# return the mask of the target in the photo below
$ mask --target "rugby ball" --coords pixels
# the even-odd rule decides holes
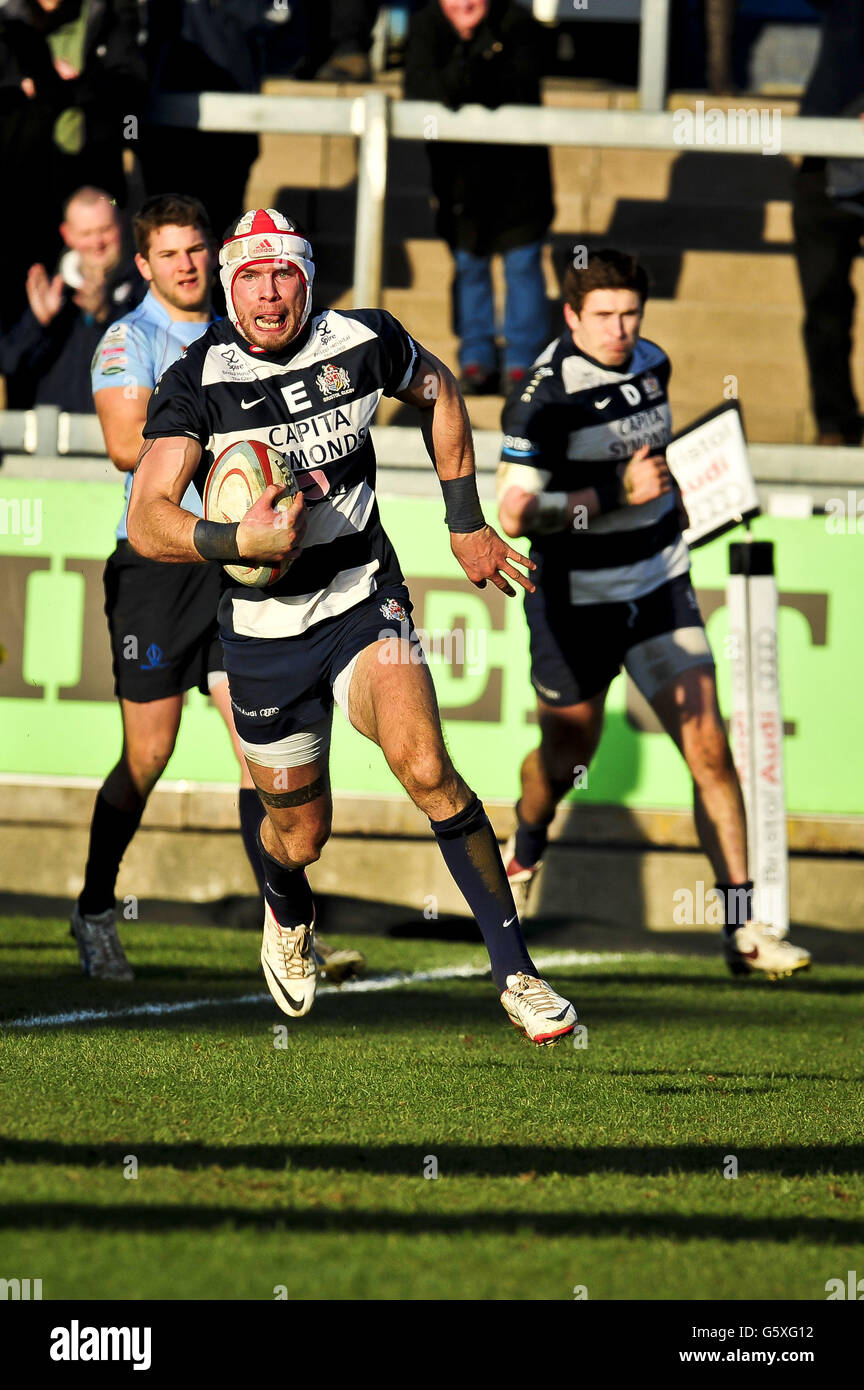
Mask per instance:
[[[270,484],[287,487],[287,493],[275,503],[277,510],[286,510],[299,490],[293,472],[282,454],[272,447],[259,441],[240,441],[229,446],[216,458],[209,471],[204,489],[203,506],[205,519],[220,522],[239,522],[259,499]],[[282,577],[290,566],[291,561],[284,561],[278,566],[249,567],[241,564],[223,566],[235,581],[248,586],[263,587],[272,584]]]

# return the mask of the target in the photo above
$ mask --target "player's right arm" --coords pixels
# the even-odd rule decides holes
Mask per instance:
[[[562,423],[562,410],[546,399],[546,378],[536,376],[531,379],[528,397],[509,403],[504,412],[503,423],[505,432],[497,477],[498,514],[503,532],[513,538],[567,530],[579,518],[597,516],[604,508],[594,487],[570,491],[549,491],[556,460],[560,464],[566,453],[567,435]]]
[[[134,549],[145,557],[164,562],[191,562],[213,560],[221,563],[281,561],[295,558],[306,523],[302,493],[295,497],[289,510],[276,511],[273,506],[286,490],[271,484],[240,522],[223,523],[206,521],[179,505],[200,464],[202,449],[199,441],[183,436],[146,439],[136,466],[127,519],[128,538]]]
[[[286,510],[277,512],[273,506],[285,489],[270,485],[240,521],[220,522],[202,519],[180,506],[185,491],[198,471],[205,446],[210,442],[212,431],[200,384],[200,359],[193,351],[193,360],[184,356],[167,369],[156,386],[149,401],[143,432],[145,440],[137,461],[127,517],[127,538],[140,555],[165,562],[214,562],[223,563],[280,561],[295,558],[307,522],[300,493]]]
[[[653,454],[647,445],[636,451],[629,461],[616,465],[614,480],[606,487],[592,487],[570,492],[549,492],[546,487],[552,476],[550,472],[504,460],[499,464],[497,480],[500,520],[503,531],[512,537],[561,531],[612,510],[627,506],[643,505],[672,490],[673,482],[663,455]]]
[[[124,474],[133,470],[140,451],[148,404],[155,385],[154,342],[143,326],[129,315],[110,326],[98,345],[91,364],[91,384],[95,408],[101,425],[108,455],[116,468]]]
[[[94,394],[94,402],[103,433],[107,452],[114,466],[121,472],[133,471],[141,449],[143,427],[146,420],[147,405],[152,389],[138,386],[132,395],[128,386],[115,386],[96,390]]]
[[[512,538],[566,531],[575,525],[581,530],[587,521],[620,507],[641,505],[672,489],[672,479],[662,455],[652,454],[648,446],[638,449],[629,460],[609,467],[609,481],[572,491],[550,490],[549,484],[566,457],[569,434],[574,422],[570,411],[546,396],[549,377],[533,377],[528,392],[505,408],[503,422],[505,433],[497,478],[499,517],[503,531]]]

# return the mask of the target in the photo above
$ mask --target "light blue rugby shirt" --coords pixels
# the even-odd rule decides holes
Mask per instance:
[[[96,350],[91,367],[92,390],[94,394],[102,388],[141,386],[152,391],[166,369],[180,357],[184,349],[199,338],[210,327],[210,322],[174,321],[150,291],[136,308],[109,327]],[[203,514],[201,500],[195,488],[190,484],[181,500],[181,507],[199,516]],[[125,506],[116,533],[118,541],[127,538],[126,522],[133,475],[131,471],[125,475]]]

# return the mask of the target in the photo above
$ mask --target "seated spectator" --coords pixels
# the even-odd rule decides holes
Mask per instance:
[[[124,258],[122,230],[118,211],[106,192],[86,186],[72,195],[66,205],[60,235],[68,248],[51,280],[43,264],[31,265],[26,282],[28,307],[13,329],[0,338],[0,373],[7,378],[8,405],[20,409],[48,403],[70,412],[87,413],[94,410],[90,385],[90,361],[107,326],[139,303],[147,288],[133,264]]]
[[[496,391],[499,381],[490,258],[495,252],[503,256],[507,290],[504,325],[505,390],[520,382],[549,338],[549,319],[541,261],[542,240],[554,218],[548,149],[536,146],[450,143],[432,138],[427,142],[439,235],[449,243],[455,262],[454,300],[463,393],[477,395]],[[471,101],[494,109],[503,104],[539,105],[545,36],[541,27],[512,0],[434,0],[412,19],[406,54],[405,97],[440,102],[454,110]]]

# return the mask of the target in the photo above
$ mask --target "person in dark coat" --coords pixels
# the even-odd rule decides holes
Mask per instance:
[[[490,269],[491,255],[502,254],[507,284],[504,362],[507,389],[520,382],[549,337],[548,310],[541,264],[542,241],[554,217],[548,149],[544,147],[440,142],[432,136],[427,145],[439,235],[449,243],[455,262],[454,298],[463,393],[483,394],[498,387],[495,318]],[[504,104],[539,105],[545,38],[542,28],[512,0],[435,0],[413,17],[406,52],[405,97],[440,102],[454,111],[472,101],[494,109]]]
[[[279,15],[271,0],[150,0],[150,54],[154,93],[259,92],[262,79],[266,49],[275,32],[274,17]],[[212,132],[148,122],[139,149],[146,187],[152,195],[166,188],[182,187],[188,195],[197,197],[205,206],[217,236],[242,210],[249,173],[259,154],[259,135],[243,130]]]
[[[147,287],[134,265],[124,255],[122,229],[116,207],[105,191],[86,186],[69,198],[60,231],[67,248],[52,279],[42,264],[31,265],[26,281],[27,307],[17,324],[0,338],[0,374],[6,377],[9,407],[23,409],[46,403],[73,413],[93,413],[90,362],[107,327],[141,301]]]
[[[861,442],[862,422],[852,382],[850,363],[855,296],[849,277],[864,234],[864,160],[831,160],[806,156],[796,175],[793,199],[793,220],[798,271],[805,307],[804,340],[819,444],[856,446]],[[860,121],[864,108],[864,7],[859,0],[813,0],[824,12],[820,50],[798,113],[803,116],[847,116]]]
[[[8,6],[0,8],[0,182],[19,207],[39,207],[40,214],[28,228],[27,245],[22,245],[20,219],[7,215],[0,220],[0,262],[5,270],[0,283],[0,333],[11,328],[25,308],[24,277],[31,260],[51,260],[56,253],[57,204],[52,203],[52,179],[45,176],[52,157],[52,137],[60,81],[53,68],[50,52],[40,33]]]
[[[120,202],[125,201],[125,177],[122,164],[125,119],[136,114],[147,90],[147,72],[143,45],[146,29],[146,13],[142,0],[6,0],[0,13],[19,64],[22,35],[29,30],[30,61],[39,70],[21,74],[29,81],[29,95],[50,105],[54,116],[52,135],[54,154],[51,175],[61,201],[83,184],[99,184]],[[2,35],[0,31],[0,59],[2,63]]]
[[[7,217],[0,229],[0,258],[5,270],[0,292],[0,331],[9,330],[24,309],[23,284],[28,265],[34,262],[53,262],[58,252],[57,231],[62,205],[77,187],[93,185],[106,189],[121,207],[125,203],[126,185],[122,151],[137,134],[137,112],[146,91],[147,77],[143,40],[146,15],[143,0],[5,0],[0,9],[0,182],[19,207],[39,207],[38,225],[29,225],[26,239],[21,237],[20,219]]]

